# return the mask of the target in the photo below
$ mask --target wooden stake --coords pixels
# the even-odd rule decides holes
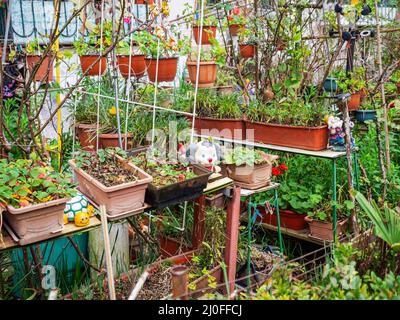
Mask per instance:
[[[109,294],[110,300],[116,300],[115,288],[114,285],[114,278],[112,261],[110,243],[109,235],[108,230],[108,223],[106,213],[106,208],[104,205],[100,205],[100,211],[102,226],[104,245],[106,266],[108,282]]]

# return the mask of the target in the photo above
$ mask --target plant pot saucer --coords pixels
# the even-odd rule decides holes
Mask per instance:
[[[114,215],[110,215],[106,213],[107,220],[110,221],[114,221],[133,216],[142,213],[147,209],[151,207],[151,206],[146,203],[143,203],[145,204],[141,207],[134,210],[129,211],[120,213],[121,214]],[[100,210],[100,206],[95,202],[89,196],[85,194],[77,187],[77,190],[83,194],[87,198],[89,203],[95,207],[95,209]]]

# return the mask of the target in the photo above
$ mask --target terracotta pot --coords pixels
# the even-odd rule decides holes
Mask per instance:
[[[206,196],[205,201],[206,199],[206,206],[220,208],[224,208],[226,207],[225,202],[225,197],[223,193],[221,192],[215,194]]]
[[[108,148],[112,148],[119,147],[119,140],[117,132],[116,134],[100,134],[99,137],[99,148],[103,149]],[[125,148],[125,140],[128,139],[127,144],[127,150],[131,149],[133,146],[133,135],[129,133],[127,134],[121,134],[122,144],[124,150]]]
[[[333,223],[329,222],[320,221],[312,219],[307,216],[303,219],[308,223],[310,230],[310,236],[320,239],[320,240],[333,241]],[[339,220],[337,223],[336,231],[336,235],[339,236],[345,232],[346,230],[348,219],[343,219],[345,220]]]
[[[300,214],[290,210],[279,210],[280,218],[280,224],[282,228],[286,228],[294,230],[302,230],[307,229],[307,224],[305,220],[306,214]],[[274,209],[273,214],[267,213],[264,207],[261,206],[257,208],[262,216],[262,219],[257,215],[257,221],[275,226],[278,226],[277,220],[277,216]]]
[[[296,148],[308,150],[318,151],[326,149],[328,142],[328,131],[326,125],[315,127],[293,126],[273,124],[267,124],[256,122],[246,121],[246,136],[248,140],[262,143]],[[254,139],[251,139],[250,134],[248,130],[253,130],[254,135]]]
[[[246,58],[252,58],[255,56],[255,52],[256,46],[253,44],[239,44],[239,50],[241,57]]]
[[[237,36],[240,29],[242,29],[246,26],[242,25],[236,24],[230,24],[229,27],[229,31],[232,36]]]
[[[177,240],[172,238],[159,235],[158,238],[159,243],[160,247],[161,255],[163,258],[167,258],[192,251],[193,249],[182,244],[181,243],[181,242]]]
[[[44,58],[44,59],[40,65],[35,75],[34,80],[37,81],[53,81],[53,62],[52,57],[48,56]],[[31,74],[35,66],[40,60],[43,57],[36,55],[28,55],[26,56],[27,64],[27,68]],[[49,73],[47,73],[48,68],[49,69]]]
[[[76,133],[78,139],[82,148],[82,150],[89,151],[96,151],[96,146],[97,142],[96,139],[96,135],[97,125],[95,124],[81,124],[79,123],[75,125]]]
[[[146,68],[145,56],[143,55],[133,55],[132,54],[131,59],[129,59],[129,55],[120,55],[117,57],[118,65],[121,74],[124,78],[128,78],[129,74],[129,60],[132,60],[131,61],[130,76],[133,77],[139,78],[143,76],[145,74]]]
[[[174,81],[176,75],[177,69],[178,57],[174,57],[172,58],[160,58],[158,62],[158,73],[157,82],[169,82]],[[153,58],[146,58],[147,71],[150,82],[156,82],[156,77],[157,59]]]
[[[258,164],[253,166],[243,165],[239,166],[228,164],[226,168],[228,177],[235,181],[235,184],[243,188],[252,190],[261,188],[269,185],[271,180],[272,164],[265,163],[267,164]],[[277,156],[270,155],[271,160],[275,160],[279,157]]]
[[[18,244],[23,245],[47,239],[56,236],[58,232],[61,232],[63,228],[63,216],[66,202],[70,200],[68,198],[64,198],[43,203],[20,208],[17,209],[12,206],[7,206],[7,211],[4,216],[5,219],[16,234],[20,240]]]
[[[135,4],[146,4],[150,5],[154,3],[154,0],[135,0]]]
[[[98,76],[100,70],[100,75],[103,75],[107,67],[107,61],[106,57],[102,57],[99,61],[92,66],[92,65],[99,57],[99,55],[86,55],[78,57],[80,58],[80,59],[82,71],[84,74],[91,76]],[[100,68],[100,63],[101,65],[101,71]]]
[[[200,88],[213,87],[217,77],[217,64],[213,61],[201,61],[199,65],[199,72],[198,87]],[[190,80],[194,86],[196,84],[197,66],[197,61],[187,61],[187,66]]]
[[[106,187],[100,182],[85,172],[81,169],[76,167],[75,160],[70,160],[69,163],[76,175],[79,185],[80,191],[94,201],[97,205],[105,205],[107,210],[107,214],[111,216],[118,215],[123,213],[130,212],[143,207],[144,203],[145,194],[148,184],[152,182],[152,177],[136,166],[123,160],[121,157],[117,156],[118,159],[121,165],[134,173],[140,178],[136,181],[122,184],[110,187]]]
[[[246,138],[245,124],[242,119],[217,119],[202,117],[196,117],[194,127],[198,133],[204,135],[224,138],[228,139],[232,139],[242,140]],[[191,126],[192,118],[189,115],[188,119]]]
[[[216,38],[217,26],[203,26],[202,33],[202,40],[201,45],[210,44],[209,38]],[[193,26],[193,33],[196,44],[199,44],[200,32],[200,27],[198,26]]]
[[[360,105],[361,105],[361,92],[357,92],[352,94],[349,101],[348,102],[348,111],[351,111],[358,110]]]

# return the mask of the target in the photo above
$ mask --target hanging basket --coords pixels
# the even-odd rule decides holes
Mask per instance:
[[[240,30],[246,27],[244,25],[236,24],[232,24],[230,25],[229,26],[229,31],[232,37],[233,36],[237,36]]]
[[[177,69],[178,57],[173,57],[171,58],[158,58],[158,73],[157,82],[169,82],[174,81],[176,75]],[[157,58],[146,58],[145,61],[146,61],[148,77],[151,82],[156,82],[157,62]]]
[[[213,61],[200,61],[199,68],[199,72],[198,87],[200,88],[213,87],[216,80],[217,74],[217,64]],[[197,61],[187,61],[187,66],[190,80],[193,85],[197,84],[196,83],[197,69]]]
[[[255,56],[256,46],[257,45],[251,44],[239,44],[239,48],[240,56],[243,58],[252,58]]]
[[[202,40],[201,44],[203,45],[210,44],[210,38],[216,38],[217,27],[215,26],[203,26],[202,33]],[[196,44],[199,44],[200,34],[200,27],[198,26],[193,26],[193,33]]]
[[[43,82],[44,81],[49,81],[47,82],[53,81],[53,60],[51,56],[49,55],[49,56],[45,57],[41,63],[34,77],[34,80],[37,81]],[[26,57],[27,65],[30,75],[32,72],[36,65],[40,61],[42,57],[38,55],[27,55]]]
[[[103,75],[107,67],[107,61],[106,57],[103,57],[99,59],[99,55],[84,55],[79,57],[80,59],[82,71],[85,74],[90,76],[94,76]],[[94,61],[98,60],[96,63]]]
[[[143,55],[132,55],[131,57],[128,55],[118,55],[117,60],[118,66],[121,74],[124,78],[128,78],[129,76],[129,63],[130,65],[130,76],[133,77],[140,78],[144,75],[146,71],[146,67],[145,56]],[[130,59],[130,64],[129,62]]]

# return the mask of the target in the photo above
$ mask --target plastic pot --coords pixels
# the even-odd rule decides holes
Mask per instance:
[[[139,5],[138,4],[144,5],[145,4],[150,5],[154,3],[154,0],[135,0],[135,4]]]
[[[294,230],[302,230],[307,229],[307,224],[305,220],[306,214],[300,214],[290,210],[279,210],[280,218],[280,223],[281,227]],[[278,226],[277,220],[277,216],[274,209],[273,214],[267,213],[264,207],[258,207],[258,209],[263,218],[257,217],[257,221],[275,226]]]
[[[193,249],[184,245],[179,241],[175,239],[168,237],[160,235],[159,234],[158,239],[160,247],[160,252],[163,258],[167,258],[192,251]]]
[[[246,58],[253,58],[255,55],[256,45],[252,44],[239,44],[239,50],[241,57]]]
[[[227,164],[226,168],[227,176],[236,182],[235,184],[243,188],[253,190],[261,188],[269,185],[271,180],[272,164],[265,163],[267,164],[257,164],[253,166],[244,165],[238,166],[231,164]],[[276,160],[279,156],[270,155],[271,160]]]
[[[99,137],[99,147],[103,149],[110,148],[115,148],[120,146],[119,143],[119,138],[117,133],[115,134],[100,134]],[[127,134],[121,134],[122,145],[122,149],[126,150],[125,149],[125,142],[127,138],[127,144],[127,150],[131,149],[133,146],[133,135],[129,133]]]
[[[200,61],[199,68],[199,72],[198,87],[200,88],[213,87],[216,80],[217,74],[217,64],[213,61]],[[197,61],[187,61],[187,66],[190,80],[194,86],[196,84],[197,66]]]
[[[84,55],[79,57],[80,59],[82,71],[85,74],[90,76],[94,76],[103,75],[107,67],[107,61],[106,57],[99,58],[99,55]],[[98,58],[99,60],[95,63],[95,62]]]
[[[310,230],[310,236],[321,240],[329,241],[333,241],[333,223],[323,221],[315,220],[307,216],[303,219],[308,223]],[[345,232],[346,230],[348,219],[344,219],[337,222],[336,229],[336,235],[339,236]]]
[[[178,57],[174,57],[172,58],[159,58],[158,63],[158,73],[157,82],[169,82],[174,81],[176,75],[177,69]],[[157,60],[156,58],[146,58],[145,60],[147,67],[148,77],[151,82],[156,82]]]
[[[326,78],[324,82],[324,83],[323,87],[326,92],[328,92],[332,93],[336,92],[338,88],[337,84],[336,79],[332,78]]]
[[[7,210],[4,215],[5,219],[16,234],[18,236],[20,245],[24,245],[43,240],[56,236],[58,232],[61,232],[63,228],[63,216],[66,202],[70,200],[67,198],[54,200],[48,202],[29,206],[20,208],[15,208],[12,206],[7,206]]]
[[[237,36],[239,32],[239,30],[244,28],[245,27],[244,25],[236,24],[230,24],[229,27],[229,31],[232,37],[233,36]]]
[[[295,126],[272,124],[268,124],[257,122],[253,122],[246,120],[246,137],[248,140],[262,143],[309,150],[318,151],[326,149],[328,142],[328,130],[326,125],[315,127]],[[253,130],[254,138],[251,138],[248,130]]]
[[[241,140],[246,138],[245,124],[242,119],[216,119],[204,117],[196,117],[194,127],[198,133],[204,135],[224,138],[229,139],[236,139]],[[191,126],[192,117],[189,116],[188,119]]]
[[[357,121],[363,123],[363,122],[372,120],[372,121],[376,120],[377,116],[376,114],[376,110],[356,110],[355,113],[355,117]]]
[[[48,56],[43,59],[34,77],[34,80],[37,81],[43,82],[44,81],[49,81],[47,82],[53,81],[53,60],[51,56]],[[31,74],[35,66],[39,62],[42,57],[38,55],[27,55],[26,58],[27,64],[27,68]]]
[[[348,102],[348,111],[353,111],[358,110],[358,109],[361,104],[361,92],[357,92],[352,94],[349,101]]]
[[[82,193],[99,205],[105,205],[108,215],[112,216],[130,212],[143,207],[146,190],[148,186],[152,181],[152,177],[142,170],[131,163],[126,162],[123,158],[116,156],[121,166],[123,166],[128,170],[132,171],[139,179],[135,181],[121,184],[115,186],[107,187],[81,169],[76,167],[75,160],[70,160],[69,163],[76,175],[80,190]]]
[[[143,55],[132,55],[130,59],[129,60],[130,55],[119,55],[117,58],[118,66],[121,74],[124,78],[128,78],[129,76],[129,61],[131,59],[130,75],[132,77],[140,78],[144,75],[146,71],[146,67],[145,56]]]
[[[210,44],[210,38],[216,38],[217,27],[215,26],[203,26],[202,33],[202,40],[201,44],[203,45]],[[199,44],[200,34],[200,27],[198,26],[193,26],[192,29],[193,29],[193,33],[196,44]]]
[[[96,135],[97,125],[95,124],[85,124],[77,123],[75,126],[76,134],[82,148],[82,150],[89,151],[96,151],[96,146],[97,142],[96,139]]]

